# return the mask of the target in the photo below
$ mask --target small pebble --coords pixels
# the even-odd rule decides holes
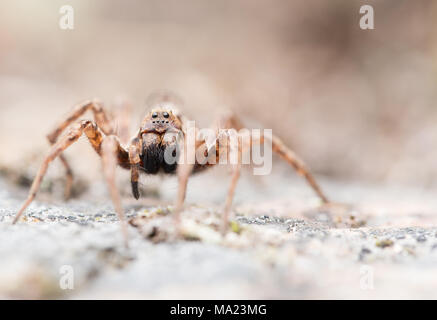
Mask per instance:
[[[423,235],[421,235],[415,239],[419,242],[425,242],[427,240],[425,236]]]
[[[375,245],[378,247],[383,248],[390,247],[395,243],[392,240],[388,239],[385,239],[377,241]]]
[[[259,218],[257,218],[256,217],[255,222],[259,224],[264,224],[265,222],[265,221]]]
[[[364,260],[364,259],[366,255],[371,253],[371,250],[367,248],[362,248],[360,253],[359,254],[359,259],[360,261]]]

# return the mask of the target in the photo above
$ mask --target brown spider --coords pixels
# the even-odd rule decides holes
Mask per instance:
[[[195,159],[195,152],[206,146],[207,142],[196,137],[193,148],[188,143],[186,128],[187,120],[167,101],[161,102],[146,115],[137,133],[128,146],[124,146],[119,140],[126,140],[127,128],[127,121],[123,121],[121,127],[117,128],[113,117],[106,112],[101,103],[96,100],[92,100],[77,105],[67,119],[59,124],[54,131],[47,136],[52,148],[40,167],[32,185],[27,199],[12,222],[16,223],[27,207],[34,199],[49,165],[55,158],[59,157],[66,169],[66,196],[69,196],[73,176],[69,165],[62,152],[79,139],[82,134],[86,135],[93,148],[102,158],[103,171],[110,193],[115,210],[121,222],[122,230],[126,246],[128,241],[127,226],[121,204],[120,196],[115,183],[115,172],[117,165],[131,171],[131,181],[133,197],[139,199],[138,181],[140,173],[153,174],[160,172],[171,174],[177,173],[179,185],[174,215],[177,222],[183,206],[189,176],[193,173],[201,171],[214,165],[210,163],[201,163]],[[299,158],[276,137],[271,136],[272,150],[291,165],[300,175],[304,176],[307,181],[324,203],[329,202],[305,165]],[[233,166],[231,182],[225,204],[223,220],[223,226],[227,226],[230,211],[235,189],[240,172],[242,154],[251,149],[253,145],[263,143],[268,137],[261,136],[257,139],[251,138],[246,145],[239,143],[238,150],[238,162]],[[227,115],[220,118],[213,127],[216,132],[223,129],[232,130],[239,130],[244,128],[234,115]],[[164,154],[170,147],[173,154],[180,149],[185,150],[179,156],[191,161],[168,163],[165,159]],[[214,163],[219,163],[220,150],[230,147],[222,142],[223,135],[218,134],[212,145],[216,148],[212,155],[218,159]],[[70,130],[67,135],[58,138],[65,129],[89,110],[94,113],[94,121],[84,120],[77,123]],[[174,138],[165,139],[167,133],[177,133],[182,140]],[[119,114],[126,116],[126,111]],[[118,130],[119,136],[115,135]]]

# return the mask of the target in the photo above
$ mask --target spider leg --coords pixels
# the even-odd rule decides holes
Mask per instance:
[[[102,139],[102,135],[94,123],[90,121],[83,121],[76,126],[72,128],[70,132],[54,145],[40,167],[31,187],[28,197],[23,205],[17,214],[13,222],[16,223],[27,207],[31,203],[35,197],[38,191],[43,178],[47,170],[50,163],[72,144],[77,141],[84,131],[87,131],[87,135],[90,141],[95,140],[96,144],[101,142],[97,141]]]
[[[177,168],[178,182],[178,192],[177,196],[175,209],[174,214],[174,218],[176,222],[177,230],[180,226],[180,214],[183,208],[183,204],[186,196],[187,185],[188,183],[188,179],[192,172],[194,167],[195,159],[195,155],[196,147],[190,141],[194,139],[187,139],[185,136],[184,143],[184,147],[180,155]]]
[[[229,151],[238,153],[237,163],[232,164],[232,173],[231,180],[227,195],[223,212],[222,233],[225,234],[228,228],[233,199],[234,197],[237,184],[240,177],[242,148],[242,140],[236,131],[242,129],[243,125],[233,113],[221,115],[216,122],[217,141],[216,146],[218,150],[216,163],[218,163],[220,155],[222,150],[225,149],[228,162],[230,157]],[[231,141],[230,136],[234,131],[237,140]],[[224,143],[221,143],[224,137]]]
[[[224,210],[223,221],[223,230],[225,231],[228,225],[229,215],[235,190],[240,173],[241,161],[241,151],[239,145],[228,145],[229,138],[228,131],[220,132],[220,129],[239,129],[243,127],[235,116],[232,114],[225,114],[218,118],[214,124],[213,129],[216,133],[215,141],[212,145],[216,145],[215,164],[219,163],[220,159],[220,150],[231,148],[238,153],[238,161],[233,167],[233,172]],[[195,139],[185,137],[184,142],[184,149],[179,158],[185,161],[178,161],[178,191],[174,215],[176,223],[179,229],[180,221],[180,214],[182,210],[186,194],[188,179],[192,172],[198,172],[211,167],[214,165],[209,163],[203,164],[196,162],[196,151],[202,148],[208,149],[204,140],[197,140],[197,129],[195,132]],[[194,140],[194,145],[189,145],[190,142]]]
[[[276,136],[271,136],[272,146],[272,151],[276,152],[279,156],[292,166],[296,170],[299,175],[303,176],[322,201],[324,203],[329,203],[329,201],[322,191],[304,162]],[[254,143],[262,144],[267,137],[262,136],[258,139],[242,139],[242,135],[238,135],[238,163],[233,165],[233,170],[230,187],[229,188],[225,204],[223,219],[223,232],[225,232],[227,228],[233,199],[237,183],[240,176],[241,162],[242,153],[249,151]],[[236,116],[231,113],[220,118],[219,119],[216,124],[217,128],[232,129],[239,130],[243,128],[242,124]],[[218,150],[225,148],[225,144],[217,143]],[[232,148],[236,148],[228,141],[227,149]],[[217,157],[217,164],[218,162],[218,156]]]
[[[324,203],[328,203],[329,201],[323,193],[303,161],[299,159],[295,153],[284,145],[280,139],[274,136],[272,138],[272,150],[277,153],[294,168],[300,175],[304,176],[307,181]],[[225,233],[227,229],[231,210],[232,203],[234,196],[237,183],[240,176],[241,162],[242,153],[249,151],[255,141],[259,143],[264,142],[265,137],[261,135],[261,139],[249,141],[245,140],[243,145],[243,140],[239,135],[238,146],[238,163],[233,165],[232,177],[225,204],[223,216],[223,221],[222,232]],[[235,153],[235,147],[228,139],[228,144],[231,150],[234,149]],[[217,148],[225,148],[226,146],[219,143]]]
[[[116,134],[119,138],[122,144],[128,144],[130,137],[130,122],[131,118],[130,118],[132,111],[132,105],[128,101],[123,100],[116,102],[115,114],[115,118]]]
[[[71,195],[72,186],[73,182],[73,172],[70,165],[68,161],[63,154],[60,154],[59,157],[65,169],[66,179],[64,192],[64,196],[65,200],[69,199]],[[53,146],[56,142],[57,141],[51,142],[49,139],[50,144]]]
[[[101,148],[102,162],[104,175],[109,188],[110,193],[113,204],[116,212],[119,218],[121,224],[122,232],[124,239],[125,247],[128,248],[128,232],[127,225],[125,217],[121,203],[120,195],[116,185],[115,176],[117,165],[117,157],[118,151],[120,144],[116,136],[112,135],[111,136],[107,136],[103,139]]]
[[[67,200],[70,198],[71,194],[72,187],[73,183],[73,172],[67,160],[63,154],[60,154],[59,157],[65,169],[66,176],[66,180],[64,192],[64,199]]]
[[[75,121],[90,109],[93,112],[95,120],[98,126],[102,129],[105,134],[112,134],[114,130],[109,120],[109,117],[103,108],[103,107],[98,101],[92,100],[94,101],[86,101],[75,106],[72,112],[67,116],[66,120],[62,121],[51,133],[46,136],[48,140],[52,146],[57,142],[59,136],[69,125]],[[64,193],[64,197],[67,199],[70,198],[73,179],[73,172],[67,160],[63,154],[60,154],[59,157],[65,169],[66,173],[66,184]]]
[[[300,158],[277,137],[273,135],[271,138],[272,144],[272,151],[276,152],[280,157],[288,163],[296,170],[299,175],[303,176],[318,196],[319,196],[323,203],[329,203],[328,198],[324,194],[306,165]],[[241,122],[235,115],[231,113],[220,118],[219,123],[220,128],[233,128],[239,130],[243,128],[243,126]],[[250,146],[246,145],[242,146],[245,150],[241,151],[239,152],[245,152],[248,148],[250,149],[254,143],[263,144],[265,139],[264,135],[261,135],[260,139],[253,139]]]
[[[229,149],[233,152],[237,152],[238,155],[237,162],[238,163],[232,164],[232,174],[231,181],[226,199],[223,215],[222,233],[225,234],[228,228],[231,209],[234,196],[236,187],[240,176],[241,164],[241,144],[240,146],[241,140],[238,136],[238,145],[235,145],[235,143],[230,143],[228,138]]]
[[[125,168],[129,166],[128,161],[128,156],[127,151],[122,148],[115,136],[105,136],[95,122],[85,120],[72,127],[69,133],[61,138],[52,148],[40,167],[31,187],[28,197],[13,220],[13,225],[17,222],[28,206],[34,199],[39,189],[41,183],[50,163],[58,157],[61,153],[78,140],[80,136],[84,133],[87,137],[92,146],[99,155],[102,155],[104,172],[107,181],[109,185],[110,191],[114,206],[122,224],[122,228],[125,239],[127,245],[127,230],[118,192],[115,188],[115,167],[117,163]]]
[[[237,183],[240,176],[240,171],[241,167],[240,164],[234,166],[232,175],[231,182],[226,199],[224,211],[223,216],[223,221],[222,232],[224,233],[226,232],[228,227],[230,214],[233,200]]]
[[[322,191],[308,168],[304,162],[289,148],[277,137],[273,135],[271,138],[272,146],[272,150],[295,169],[297,173],[305,178],[307,182],[312,188],[322,201],[324,204],[329,203],[328,199]],[[261,138],[254,141],[252,139],[252,145],[254,142],[257,143],[262,144],[267,137],[262,136],[261,134]]]
[[[96,100],[89,100],[76,105],[66,119],[59,124],[51,133],[47,135],[48,140],[52,143],[56,142],[60,134],[72,123],[88,111],[91,110],[93,113],[95,122],[100,129],[107,135],[114,134],[114,129],[111,123],[109,114],[105,110],[100,102]]]

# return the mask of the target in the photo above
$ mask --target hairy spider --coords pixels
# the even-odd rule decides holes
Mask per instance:
[[[118,121],[119,127],[115,125],[115,117],[106,112],[101,103],[95,99],[77,105],[69,116],[54,129],[47,137],[52,147],[39,169],[31,187],[28,197],[12,222],[16,223],[27,207],[34,199],[50,163],[59,156],[65,168],[67,178],[65,194],[69,196],[73,175],[68,162],[61,153],[85,134],[94,149],[102,158],[103,171],[114,207],[121,222],[122,230],[126,246],[128,239],[127,226],[122,208],[120,196],[115,183],[115,171],[117,166],[130,170],[132,191],[134,198],[139,199],[138,181],[140,173],[153,174],[160,172],[171,174],[177,173],[179,185],[174,214],[177,222],[184,202],[188,179],[191,174],[212,167],[212,163],[200,163],[194,156],[194,152],[206,146],[206,140],[196,138],[194,142],[194,148],[190,148],[186,138],[186,126],[187,120],[174,108],[172,103],[165,100],[159,103],[147,113],[137,133],[126,147],[122,142],[127,140],[128,129],[126,120],[128,112],[120,112],[119,115],[124,116],[124,121]],[[328,201],[304,163],[275,136],[267,137],[261,134],[258,139],[251,138],[248,143],[238,145],[238,162],[233,165],[231,182],[225,203],[223,217],[223,226],[227,226],[229,215],[236,185],[240,174],[241,156],[256,144],[261,144],[267,138],[271,139],[272,150],[293,167],[300,175],[304,176],[307,181],[324,203]],[[243,128],[241,122],[231,113],[220,118],[212,128],[218,133],[221,129],[230,130],[239,130]],[[171,148],[172,153],[183,150],[180,157],[193,160],[173,163],[168,163],[165,159],[165,152]],[[217,164],[221,149],[230,147],[221,142],[223,135],[217,134],[217,138],[211,143],[215,150],[212,157],[217,157]],[[95,121],[83,120],[73,125],[67,134],[58,139],[63,131],[88,111],[92,111]],[[165,139],[166,133],[177,133],[182,139]]]

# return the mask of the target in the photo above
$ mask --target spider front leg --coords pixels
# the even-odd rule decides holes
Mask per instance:
[[[82,121],[73,127],[69,133],[52,146],[52,148],[40,167],[34,180],[26,200],[13,220],[13,225],[17,222],[26,209],[36,196],[43,178],[46,173],[50,163],[58,157],[61,153],[78,140],[80,136],[84,133],[97,153],[102,156],[104,173],[109,186],[113,203],[122,225],[122,229],[126,246],[127,246],[127,229],[123,211],[121,207],[121,201],[115,186],[115,167],[117,163],[126,167],[129,165],[128,160],[128,153],[120,145],[116,136],[105,136],[94,122],[90,121]]]
[[[236,159],[238,163],[231,163],[232,167],[233,167],[232,172],[231,183],[229,187],[224,209],[223,216],[222,232],[224,235],[227,231],[229,223],[229,218],[236,187],[240,176],[241,166],[241,155],[242,151],[241,144],[242,140],[240,136],[236,135],[237,140],[230,143],[228,150],[237,155]],[[228,135],[227,138],[227,143],[229,144],[230,140]],[[232,153],[228,160],[232,159]],[[219,145],[219,155],[220,153],[220,143]]]
[[[114,127],[110,120],[110,117],[101,104],[101,103],[96,100],[92,100],[90,101],[86,101],[75,106],[71,112],[66,118],[66,120],[62,121],[51,133],[47,135],[47,139],[52,146],[56,143],[60,134],[71,124],[83,115],[90,110],[93,112],[95,122],[102,131],[107,135],[114,133]],[[66,173],[66,183],[65,187],[64,196],[66,199],[70,198],[73,179],[73,172],[67,160],[63,154],[60,154],[59,157],[65,169]]]
[[[219,163],[222,156],[226,156],[226,163],[231,162],[232,170],[232,176],[225,203],[223,214],[222,225],[221,229],[223,235],[227,232],[229,224],[229,220],[234,196],[237,184],[240,177],[242,152],[243,152],[243,148],[242,144],[243,140],[237,131],[243,128],[242,123],[236,118],[234,114],[230,113],[224,115],[217,120],[216,125],[217,139],[216,137],[215,145],[217,149],[216,154],[216,163]]]
[[[31,187],[29,194],[25,202],[17,214],[12,223],[15,224],[28,206],[34,199],[38,191],[43,178],[47,170],[50,163],[72,144],[77,141],[84,131],[86,127],[93,125],[90,121],[85,121],[80,123],[77,127],[72,129],[65,137],[54,145],[40,167]]]
[[[251,151],[254,144],[263,144],[267,138],[263,135],[258,139],[244,137],[235,131],[243,128],[242,124],[232,113],[230,116],[221,118],[219,122],[219,127],[222,133],[222,140],[219,135],[217,146],[218,149],[217,162],[223,151],[228,152],[233,149],[234,154],[238,154],[238,162],[233,164],[233,170],[230,187],[229,187],[224,210],[223,219],[223,231],[225,232],[227,228],[236,186],[240,175],[241,162],[242,154]],[[330,202],[322,191],[311,173],[305,164],[293,151],[283,144],[281,140],[275,136],[269,137],[272,143],[272,151],[276,152],[279,156],[292,166],[296,171],[306,179],[308,183],[325,205]],[[229,139],[232,134],[239,139]]]
[[[112,135],[110,136],[106,136],[101,145],[101,150],[103,170],[104,174],[109,190],[114,207],[120,221],[125,247],[128,248],[128,231],[127,224],[123,209],[121,203],[120,193],[119,192],[116,185],[115,175],[118,162],[117,156],[119,156],[122,149],[118,140],[116,136]]]
[[[220,162],[220,154],[223,149],[232,150],[237,156],[237,162],[233,164],[233,170],[230,187],[228,193],[224,209],[222,230],[224,234],[227,229],[232,202],[238,180],[240,175],[241,161],[241,150],[238,144],[229,143],[229,130],[225,130],[220,132],[217,128],[218,137],[213,138],[212,145],[216,148],[211,148],[207,144],[205,140],[198,140],[193,137],[185,137],[183,144],[184,146],[178,162],[178,191],[174,215],[175,222],[178,230],[180,226],[180,216],[186,195],[188,180],[192,173],[204,170],[213,166]],[[205,152],[207,159],[203,160],[209,160],[211,155],[216,161],[212,163],[207,161],[199,163],[196,156],[198,151]],[[236,135],[237,141],[240,139],[236,133]],[[228,157],[229,152],[224,153]],[[213,149],[214,154],[210,153]]]
[[[328,199],[322,191],[308,168],[304,162],[276,136],[272,135],[272,137],[265,137],[262,133],[259,139],[251,138],[249,144],[245,138],[244,143],[240,140],[239,144],[242,149],[238,152],[242,153],[250,151],[254,144],[263,144],[266,138],[267,139],[271,140],[272,146],[272,151],[276,153],[284,160],[296,170],[299,175],[303,176],[324,204],[329,203]],[[219,124],[220,128],[231,128],[237,130],[244,128],[241,122],[235,115],[231,114],[221,118]]]
[[[195,158],[196,146],[195,137],[186,135],[183,139],[183,148],[178,160],[177,172],[178,178],[178,191],[174,213],[174,217],[178,231],[180,226],[180,215],[183,208],[183,204],[186,196],[186,191],[189,177],[193,171],[194,165],[196,160]]]
[[[178,193],[176,203],[174,216],[178,227],[180,223],[180,214],[182,210],[186,194],[188,179],[192,172],[199,172],[211,167],[220,162],[220,158],[221,154],[229,157],[229,150],[232,150],[234,155],[237,155],[237,161],[233,165],[233,170],[230,187],[228,193],[224,209],[222,231],[227,231],[229,217],[236,186],[240,175],[241,161],[241,148],[239,143],[240,139],[236,131],[242,127],[241,123],[231,113],[218,118],[213,127],[215,134],[213,137],[203,137],[202,139],[198,136],[199,130],[195,129],[185,136],[183,143],[184,147],[178,162]],[[198,151],[206,152],[207,159],[206,163],[199,163],[196,155]],[[215,158],[215,162],[209,163],[210,157]],[[235,139],[229,140],[230,136],[236,138],[236,144]],[[211,143],[207,143],[207,140],[211,140]]]

